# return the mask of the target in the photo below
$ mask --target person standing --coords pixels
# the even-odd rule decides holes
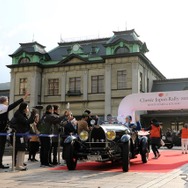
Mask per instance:
[[[70,135],[73,134],[71,135],[77,134],[77,125],[78,123],[76,119],[74,118],[73,120],[67,121],[69,122],[65,125],[64,130],[65,135]]]
[[[82,113],[82,117],[81,120],[78,121],[78,128],[77,133],[79,134],[83,131],[89,131],[90,130],[88,124],[88,120],[89,118],[88,113],[84,113],[83,115]]]
[[[57,135],[54,137],[52,137],[52,142],[50,150],[49,159],[49,163],[55,165],[59,164],[58,163],[57,158],[58,143],[58,139],[60,124],[58,123],[54,124],[52,126],[52,134]],[[54,111],[53,113],[55,117],[59,117],[59,106],[57,105],[53,105]],[[52,157],[53,155],[53,159],[52,161]]]
[[[144,131],[150,131],[150,135],[151,147],[154,154],[153,160],[154,159],[158,159],[160,157],[160,153],[159,153],[158,149],[161,144],[161,139],[162,133],[161,129],[160,124],[156,119],[152,119],[150,123],[152,124],[147,128],[143,128]]]
[[[45,114],[44,114],[39,123],[39,130],[41,134],[45,134],[40,136],[41,147],[40,152],[40,157],[41,167],[51,167],[51,164],[49,163],[49,159],[51,144],[51,140],[49,136],[52,132],[52,125],[55,124],[61,124],[59,123],[65,119],[65,117],[63,116],[57,117],[57,116],[53,114],[54,109],[52,105],[47,105]]]
[[[87,114],[88,116],[87,115],[87,120],[86,120],[89,128],[91,129],[92,125],[91,123],[92,117],[92,112],[88,109],[86,109],[83,114]]]
[[[33,134],[35,135],[32,135],[29,140],[29,156],[28,160],[33,161],[33,162],[38,161],[35,156],[36,156],[36,154],[39,150],[39,137],[37,135],[34,134],[39,134],[40,133],[37,127],[39,120],[39,114],[36,114],[35,118],[34,123],[33,122],[30,126],[30,133]]]
[[[1,96],[0,99],[0,133],[5,133],[8,131],[6,130],[9,119],[8,116],[9,111],[13,110],[16,107],[26,99],[29,94],[30,93],[26,93],[23,98],[20,99],[9,105],[8,106],[9,100],[8,102],[8,97],[4,96]],[[4,166],[3,163],[3,157],[5,148],[6,140],[6,136],[0,136],[0,168],[5,169],[5,168],[9,168],[9,166]]]
[[[181,144],[182,150],[182,154],[185,154],[183,153],[187,154],[188,142],[188,125],[186,122],[180,132],[181,138]]]
[[[14,113],[14,117],[13,117],[16,124],[15,131],[16,129],[16,134],[23,134],[29,131],[30,129],[30,124],[34,122],[36,114],[36,110],[34,108],[31,112],[31,114],[29,118],[27,116],[29,112],[29,108],[27,103],[26,102],[22,102],[20,105],[18,110]],[[16,135],[16,170],[26,170],[26,167],[24,166],[24,162],[26,147],[27,147],[26,142],[25,136],[21,135]]]

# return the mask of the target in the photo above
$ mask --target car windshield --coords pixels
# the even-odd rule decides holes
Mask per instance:
[[[114,124],[118,124],[118,121],[116,116],[107,116],[107,121],[105,121],[105,123]]]

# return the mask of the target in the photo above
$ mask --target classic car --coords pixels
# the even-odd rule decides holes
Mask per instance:
[[[128,128],[121,124],[104,124],[100,125],[94,125],[91,131],[87,132],[88,131],[83,131],[78,135],[71,135],[66,138],[64,142],[63,151],[63,157],[66,162],[67,168],[70,170],[75,170],[78,160],[83,160],[102,162],[111,161],[113,162],[118,161],[122,161],[122,169],[125,173],[129,170],[130,164],[130,159],[134,158],[137,154],[141,154],[141,156],[143,163],[146,163],[148,158],[148,141],[146,136],[138,135],[137,132],[133,132]]]

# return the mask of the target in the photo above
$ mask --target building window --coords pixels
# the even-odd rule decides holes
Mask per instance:
[[[27,57],[23,57],[25,58],[21,58],[19,62],[20,64],[25,63],[29,63],[30,61],[31,60]]]
[[[126,77],[127,73],[126,75],[126,70],[121,70],[123,71],[118,71],[117,74],[117,89],[126,89]]]
[[[120,54],[129,53],[129,49],[126,47],[119,47],[115,50],[115,54]]]
[[[140,74],[140,92],[141,92],[145,91],[143,89],[143,75],[141,71]]]
[[[21,95],[25,94],[25,93],[27,90],[27,86],[28,82],[27,84],[27,78],[20,78],[19,89],[19,94]]]
[[[48,95],[58,95],[59,93],[59,79],[49,79],[48,82]]]
[[[72,93],[80,92],[81,88],[81,78],[79,77],[72,77],[74,78],[69,78],[69,92],[74,92]]]
[[[92,76],[91,79],[91,92],[94,93],[103,93],[104,91],[104,76],[103,75],[99,75],[97,76]]]

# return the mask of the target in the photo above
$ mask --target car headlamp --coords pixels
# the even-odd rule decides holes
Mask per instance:
[[[86,141],[87,140],[89,136],[87,131],[82,131],[79,135],[80,140],[82,141]]]
[[[116,137],[116,132],[114,131],[107,131],[106,134],[106,138],[111,141],[115,139]]]

